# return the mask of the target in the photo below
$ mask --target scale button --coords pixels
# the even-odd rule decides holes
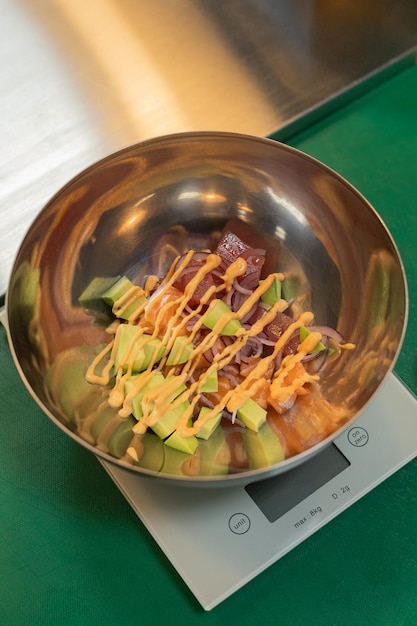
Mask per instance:
[[[367,444],[369,440],[369,436],[367,431],[361,427],[354,427],[349,430],[348,435],[348,439],[350,443],[356,447],[361,447]]]
[[[248,531],[251,525],[250,518],[246,514],[242,513],[234,513],[229,519],[229,529],[235,534],[240,534],[238,535],[244,534]]]

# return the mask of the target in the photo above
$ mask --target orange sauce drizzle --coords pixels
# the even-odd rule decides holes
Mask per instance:
[[[137,325],[137,331],[115,373],[115,383],[110,393],[109,400],[110,406],[119,407],[119,416],[124,419],[131,414],[133,398],[148,384],[152,377],[164,370],[168,356],[177,337],[183,336],[183,350],[185,344],[192,344],[192,352],[188,361],[174,369],[173,375],[168,375],[161,384],[155,385],[144,393],[142,403],[143,415],[133,429],[134,433],[144,433],[149,426],[153,426],[169,408],[176,408],[187,400],[190,404],[178,420],[177,431],[185,437],[194,435],[212,417],[226,408],[231,413],[237,411],[267,380],[267,371],[294,332],[301,327],[313,323],[313,314],[309,312],[303,313],[289,326],[276,343],[270,355],[259,359],[255,367],[237,387],[229,390],[220,402],[189,425],[194,408],[202,393],[201,389],[212,372],[220,370],[230,363],[250,338],[259,334],[288,304],[285,300],[278,301],[257,321],[248,330],[242,326],[235,333],[234,341],[215,356],[212,362],[198,380],[193,381],[192,377],[203,354],[214,346],[226,324],[233,320],[241,320],[261,298],[277,277],[281,282],[285,277],[280,273],[271,274],[263,280],[237,311],[222,314],[200,343],[194,345],[193,341],[202,326],[204,317],[198,315],[208,303],[208,312],[216,305],[215,292],[231,290],[234,280],[246,272],[247,262],[240,257],[226,269],[220,286],[212,286],[204,294],[195,310],[187,310],[187,304],[204,278],[221,264],[221,258],[212,252],[185,287],[185,292],[169,303],[172,313],[162,336],[160,330],[163,316],[167,314],[164,305],[164,295],[191,261],[195,251],[190,250],[184,257],[175,259],[161,283],[156,275],[148,277],[144,289],[138,288],[127,293],[114,306],[125,311],[140,295],[146,296],[146,302],[138,307],[126,322]],[[321,333],[310,333],[300,344],[297,352],[284,358],[281,367],[269,382],[273,399],[284,400],[307,382],[317,380],[318,376],[306,374],[293,380],[291,385],[282,385],[286,376],[321,340]],[[92,383],[108,385],[119,346],[119,334],[116,327],[114,338],[93,361],[87,371],[87,379]],[[136,356],[146,343],[157,338],[161,340],[166,349],[164,356],[158,361],[159,347],[155,348],[147,369],[132,378],[132,369]],[[146,333],[147,323],[147,311],[150,307],[157,312],[151,334]],[[186,387],[173,401],[169,401],[170,396],[185,383]],[[95,373],[104,359],[108,359],[100,374]],[[125,384],[131,382],[131,390],[126,394]],[[344,344],[345,349],[352,349],[354,344]]]

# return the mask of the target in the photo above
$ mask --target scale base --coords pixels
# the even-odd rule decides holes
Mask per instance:
[[[340,435],[331,446],[336,452],[333,462],[330,457],[324,459],[323,466],[335,463],[331,478],[319,478],[320,484],[313,484],[317,472],[310,472],[309,463],[320,464],[321,455],[328,455],[329,447],[295,470],[258,483],[254,486],[205,489],[190,487],[173,486],[166,482],[141,477],[106,462],[102,464],[146,527],[205,610],[210,610],[244,585],[371,490],[417,455],[417,403],[414,396],[395,375],[391,374],[374,401],[352,427]],[[289,493],[293,493],[300,489],[304,491],[298,499],[285,505],[278,513],[274,503],[287,501]],[[297,486],[292,483],[297,470]]]

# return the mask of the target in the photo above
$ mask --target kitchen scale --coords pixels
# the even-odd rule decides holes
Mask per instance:
[[[256,483],[230,488],[200,488],[176,486],[142,477],[102,461],[105,468],[144,524],[205,610],[212,609],[371,490],[417,455],[417,403],[415,397],[394,374],[390,374],[376,398],[353,425],[336,438],[333,443],[307,462],[286,473]]]

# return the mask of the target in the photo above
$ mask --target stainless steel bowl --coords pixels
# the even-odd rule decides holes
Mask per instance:
[[[33,222],[18,252],[11,275],[6,304],[9,341],[16,365],[29,391],[48,416],[70,436],[99,457],[137,473],[192,485],[230,485],[257,480],[288,470],[317,453],[353,421],[369,403],[393,367],[403,340],[407,315],[407,289],[403,267],[395,243],[375,210],[348,182],[316,160],[288,146],[267,139],[219,132],[200,132],[161,137],[126,148],[107,157],[78,175],[53,197]],[[279,269],[297,278],[302,290],[301,306],[314,311],[316,323],[334,326],[357,347],[327,367],[320,383],[328,412],[335,415],[335,431],[328,437],[280,463],[235,467],[227,473],[218,471],[219,448],[207,449],[204,463],[185,461],[181,453],[163,465],[148,460],[162,452],[149,449],[147,463],[130,464],[91,439],[83,437],[74,423],[74,409],[80,413],[80,394],[85,386],[84,370],[93,348],[102,341],[102,331],[80,307],[77,298],[95,276],[127,275],[137,280],[159,261],[158,251],[164,243],[180,247],[204,247],[233,215],[272,236],[282,245]],[[99,400],[84,403],[81,420],[86,420]],[[341,407],[345,418],[337,422]],[[308,419],[308,409],[300,409]]]

